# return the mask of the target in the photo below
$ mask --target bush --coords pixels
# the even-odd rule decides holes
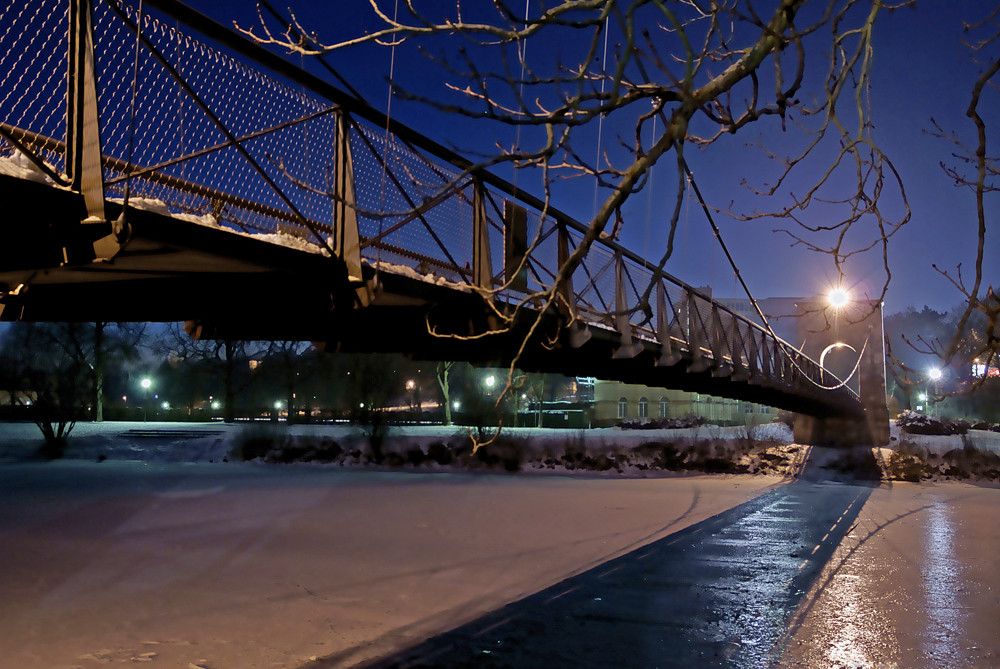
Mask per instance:
[[[279,442],[279,436],[276,430],[270,426],[253,424],[240,430],[234,441],[233,455],[245,461],[249,461],[265,457]]]
[[[980,421],[971,425],[970,429],[989,431],[1000,432],[1000,423],[994,423],[986,421]]]
[[[700,426],[706,424],[707,419],[701,416],[690,415],[685,417],[675,418],[637,419],[623,420],[616,425],[623,429],[683,429]]]
[[[451,464],[454,460],[454,455],[451,448],[447,445],[441,442],[436,442],[429,445],[427,453],[427,459],[432,460],[438,464],[443,466]]]
[[[895,422],[903,431],[911,434],[932,435],[943,435],[966,434],[970,426],[966,421],[953,421],[935,418],[909,410],[898,415]]]
[[[407,450],[405,456],[408,463],[414,466],[418,466],[424,462],[425,456],[422,450],[419,446],[414,446]]]
[[[918,482],[923,479],[932,476],[937,469],[915,456],[894,451],[889,457],[886,474],[889,479],[913,482]]]

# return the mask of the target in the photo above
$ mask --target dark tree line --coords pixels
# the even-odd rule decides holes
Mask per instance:
[[[0,334],[0,412],[7,418],[35,421],[44,437],[47,456],[59,457],[76,422],[115,419],[225,420],[280,418],[289,422],[318,419],[348,420],[363,427],[372,443],[379,442],[390,422],[428,418],[449,425],[455,420],[480,427],[498,423],[496,400],[507,372],[478,369],[465,363],[416,361],[395,354],[349,354],[325,351],[307,343],[221,340],[194,340],[177,323],[165,327],[120,323],[13,323]],[[523,393],[541,396],[546,383],[541,375],[524,376]],[[497,388],[486,388],[484,380],[491,375],[497,378]],[[501,406],[509,413],[517,409],[509,400]],[[139,385],[145,377],[151,381],[148,390]]]

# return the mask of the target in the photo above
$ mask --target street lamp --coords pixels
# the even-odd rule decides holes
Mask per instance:
[[[407,393],[408,399],[409,409],[413,410],[415,402],[415,398],[416,382],[412,379],[408,379],[405,383],[405,389]]]
[[[935,398],[938,394],[937,383],[943,376],[943,371],[939,368],[931,368],[927,374],[928,378],[933,385],[933,395],[930,400],[929,404],[933,404],[934,416],[937,417],[937,402]]]
[[[147,422],[147,409],[149,393],[149,390],[152,385],[152,380],[148,377],[143,377],[140,382],[140,386],[143,388],[144,392],[143,415],[143,422]]]
[[[847,306],[850,301],[850,294],[846,289],[838,287],[834,289],[828,294],[827,298],[829,305],[835,309],[840,309]]]

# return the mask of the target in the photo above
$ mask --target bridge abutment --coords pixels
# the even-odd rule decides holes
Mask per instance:
[[[832,352],[824,366],[841,379],[850,379],[847,383],[857,391],[864,409],[864,415],[856,417],[819,417],[796,414],[793,424],[794,440],[799,444],[846,446],[882,446],[889,443],[889,418],[886,399],[884,340],[881,303],[864,300],[836,309],[819,300],[799,303],[798,333],[800,341],[804,341],[803,352],[819,361]]]

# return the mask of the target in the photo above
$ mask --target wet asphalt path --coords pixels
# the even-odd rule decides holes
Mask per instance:
[[[671,667],[716,666],[745,668],[768,667],[780,658],[789,619],[840,542],[849,531],[872,490],[871,486],[799,480],[638,550],[572,578],[395,655],[370,663],[366,667]],[[325,667],[336,658],[327,658],[309,667]]]

